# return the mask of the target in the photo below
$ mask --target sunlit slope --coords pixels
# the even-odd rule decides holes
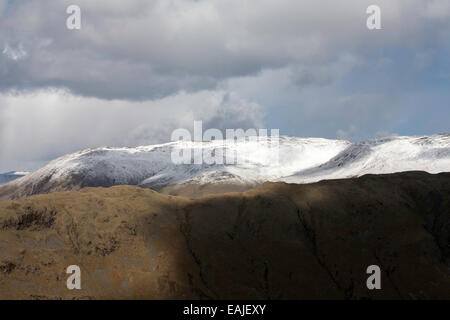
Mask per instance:
[[[275,180],[281,177],[294,174],[300,170],[314,167],[329,160],[351,144],[346,141],[310,138],[306,139],[290,137],[280,137],[278,141],[272,141],[270,137],[261,137],[256,141],[248,141],[226,142],[222,141],[204,142],[180,142],[132,148],[104,148],[90,149],[67,155],[53,161],[27,176],[0,187],[0,199],[13,199],[36,194],[67,190],[75,190],[85,187],[124,185],[138,185],[155,189],[160,189],[170,185],[188,183],[204,184],[215,183],[222,183],[253,186],[262,182]],[[184,152],[194,154],[197,149],[206,154],[222,153],[225,158],[228,154],[237,160],[220,164],[209,164],[205,162],[201,164],[180,164],[172,162],[172,153],[179,154]]]
[[[309,138],[280,137],[276,144],[272,137],[261,138],[257,141],[247,141],[177,142],[165,144],[132,148],[103,148],[91,149],[64,156],[53,161],[36,171],[0,187],[0,199],[15,199],[31,195],[100,186],[107,187],[117,185],[134,185],[150,188],[174,195],[198,196],[227,191],[243,191],[268,181],[281,181],[297,183],[305,183],[328,179],[355,177],[370,173],[379,174],[417,170],[431,173],[450,172],[450,135],[442,135],[407,137],[396,137],[374,140],[352,144],[346,141]],[[200,165],[191,162],[179,164],[173,161],[173,154],[191,154],[193,158],[198,151],[202,155],[222,155],[223,163],[203,161]],[[229,155],[236,160],[229,162],[225,161]]]

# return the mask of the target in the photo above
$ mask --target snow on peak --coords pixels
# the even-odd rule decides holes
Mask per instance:
[[[277,158],[273,148],[264,140],[272,137],[261,138],[257,141],[240,141],[179,142],[132,148],[118,148],[104,147],[85,150],[58,158],[40,169],[30,174],[27,179],[35,179],[40,180],[46,177],[50,177],[49,181],[58,180],[82,179],[81,186],[102,186],[128,184],[135,185],[158,186],[187,181],[203,174],[203,182],[212,182],[219,175],[210,173],[225,172],[232,177],[255,182],[267,181],[294,174],[298,171],[316,166],[330,159],[348,147],[350,143],[346,141],[315,138],[296,138],[282,136],[278,142],[279,152]],[[201,150],[203,154],[223,153],[224,158],[231,154],[236,160],[230,163],[225,160],[223,164],[192,164],[178,164],[173,162],[171,156],[173,152],[184,152],[192,150],[192,158],[196,150]]]
[[[226,182],[244,184],[255,184],[267,181],[283,181],[297,183],[311,182],[326,179],[354,177],[369,173],[373,174],[418,170],[434,173],[450,170],[450,134],[409,137],[395,137],[373,140],[352,144],[348,141],[317,138],[303,138],[280,136],[275,150],[271,144],[273,137],[260,138],[256,141],[252,140],[195,142],[173,142],[164,144],[129,148],[120,148],[104,147],[84,150],[58,158],[38,170],[7,184],[9,190],[16,188],[21,196],[38,193],[45,193],[60,190],[73,190],[88,186],[139,185],[157,189],[169,185],[189,182],[198,184],[219,183]],[[172,161],[172,153],[190,151],[204,154],[235,155],[239,161],[222,163],[178,164]]]
[[[325,179],[333,179],[355,177],[367,174],[383,174],[406,171],[425,171],[431,173],[447,172],[450,171],[450,134],[440,134],[442,135],[420,136],[402,136],[371,140],[353,144],[343,151],[325,163],[313,168],[302,170],[291,176],[283,179],[284,181],[298,183],[312,182]]]

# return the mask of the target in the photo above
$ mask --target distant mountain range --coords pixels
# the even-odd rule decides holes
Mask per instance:
[[[4,184],[19,178],[24,176],[30,172],[22,172],[10,171],[12,172],[1,173],[0,176],[0,185]]]
[[[257,141],[248,141],[174,142],[165,144],[130,148],[118,148],[104,147],[85,150],[58,158],[38,170],[4,185],[0,186],[0,199],[15,199],[37,194],[68,190],[76,190],[86,187],[108,187],[116,185],[134,185],[151,188],[165,193],[192,196],[229,191],[242,191],[268,181],[282,181],[292,183],[305,183],[328,179],[357,177],[366,174],[379,174],[409,171],[425,171],[431,173],[450,172],[450,134],[438,134],[428,136],[392,137],[361,142],[353,144],[347,141],[316,138],[301,138],[281,136],[278,142],[278,158],[270,144],[272,137],[262,138]],[[240,161],[230,164],[175,164],[171,159],[172,152],[183,152],[189,150],[199,150],[213,154],[219,152],[234,153]],[[13,178],[15,173],[7,173],[3,179]]]

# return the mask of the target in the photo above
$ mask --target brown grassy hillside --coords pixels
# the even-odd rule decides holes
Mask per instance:
[[[166,299],[170,298],[209,299],[321,299],[325,298],[340,299],[382,298],[407,299],[450,298],[450,173],[432,175],[419,172],[363,177],[356,179],[327,181],[306,185],[290,185],[283,183],[267,183],[253,190],[194,199],[169,196],[136,187],[90,188],[75,192],[66,192],[35,196],[21,200],[0,202],[0,299]],[[382,290],[369,291],[366,286],[366,267],[374,263],[382,268]],[[82,272],[82,290],[69,291],[66,287],[66,267],[73,264],[80,265]]]

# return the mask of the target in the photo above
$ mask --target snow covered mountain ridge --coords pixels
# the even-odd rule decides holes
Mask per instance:
[[[221,141],[199,142],[173,142],[164,144],[131,148],[118,148],[104,147],[85,150],[58,158],[32,173],[0,187],[0,199],[13,199],[40,193],[67,190],[77,190],[84,187],[107,187],[115,185],[137,185],[158,189],[171,185],[192,184],[200,185],[225,184],[255,185],[268,181],[284,181],[294,183],[312,182],[325,179],[346,178],[359,176],[370,173],[375,174],[417,170],[433,173],[450,171],[450,134],[438,134],[427,136],[395,137],[367,141],[353,144],[347,141],[316,138],[303,138],[280,136],[277,142],[277,156],[266,139],[274,139],[270,137],[261,138],[257,141],[246,141],[242,140],[226,142]],[[242,159],[232,164],[192,164],[175,164],[171,158],[172,152],[183,152],[187,150],[199,150],[211,154],[219,152],[231,152]]]

